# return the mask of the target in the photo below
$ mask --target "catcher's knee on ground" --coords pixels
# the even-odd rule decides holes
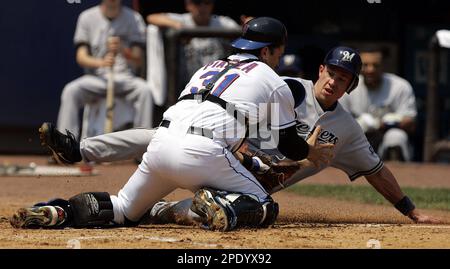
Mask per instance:
[[[250,195],[216,190],[208,188],[202,188],[195,193],[191,210],[197,214],[202,218],[202,223],[205,228],[213,230],[228,231],[240,227],[266,227],[274,223],[278,215],[279,211],[278,204],[271,199],[270,195],[264,202],[260,202],[257,197]]]

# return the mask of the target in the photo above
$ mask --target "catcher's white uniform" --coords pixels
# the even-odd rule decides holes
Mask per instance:
[[[111,196],[114,210],[114,222],[123,224],[125,215],[129,220],[136,221],[159,200],[177,188],[189,189],[193,191],[205,186],[232,192],[239,192],[256,196],[263,203],[269,195],[250,172],[244,168],[232,154],[231,149],[240,142],[245,133],[245,127],[219,105],[208,101],[200,102],[196,100],[181,100],[164,113],[164,119],[171,122],[168,128],[162,127],[157,129],[138,168],[123,188],[119,191],[118,196]],[[295,122],[294,103],[291,91],[285,82],[267,65],[257,60],[239,66],[228,71],[216,82],[211,94],[235,105],[236,109],[243,114],[248,114],[250,123],[262,122],[271,123],[272,128],[293,126]],[[225,62],[218,60],[207,65],[196,72],[182,93],[182,96],[202,89],[209,81],[225,67]],[[212,131],[212,138],[190,133],[190,126]],[[232,55],[228,59],[241,61],[257,57],[247,54]],[[269,110],[277,104],[278,111]],[[268,105],[269,109],[264,109]]]

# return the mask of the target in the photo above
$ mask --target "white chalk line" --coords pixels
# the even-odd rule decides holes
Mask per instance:
[[[434,225],[412,225],[407,227],[418,228],[435,229],[450,229],[450,226]]]
[[[303,224],[295,225],[290,224],[284,225],[284,224],[277,226],[281,228],[286,227],[310,228],[312,229],[317,228],[323,228],[342,227],[346,228],[346,227],[350,228],[355,227],[376,228],[395,227],[405,228],[405,227],[429,229],[450,229],[450,225],[432,225],[410,224],[406,223],[400,224],[369,224],[347,223],[329,223],[331,224],[323,223],[301,223]]]
[[[172,243],[182,243],[189,244],[201,247],[215,248],[219,247],[224,248],[237,248],[233,246],[214,243],[205,243],[187,240],[179,239],[172,237],[147,236],[137,235],[139,236],[120,236],[120,239],[116,236],[112,235],[104,235],[102,236],[94,236],[72,237],[68,240],[73,240],[74,239],[80,241],[94,240],[107,239],[113,239],[117,240],[123,239],[126,240],[133,239],[148,240],[161,242]],[[47,236],[39,236],[33,235],[33,240],[45,240],[50,239],[54,240],[58,240],[61,238],[55,238]],[[25,239],[25,236],[18,235],[14,236],[19,239]]]

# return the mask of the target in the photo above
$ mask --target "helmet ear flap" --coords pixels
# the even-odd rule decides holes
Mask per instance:
[[[359,82],[359,76],[355,75],[348,88],[346,92],[348,93],[346,94],[349,94],[358,86]]]

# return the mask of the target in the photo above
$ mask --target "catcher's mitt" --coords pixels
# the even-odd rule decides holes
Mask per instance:
[[[246,147],[240,150],[241,154],[248,156],[258,163],[251,171],[253,175],[257,178],[260,183],[265,189],[266,191],[271,192],[275,187],[279,186],[283,188],[285,187],[284,182],[289,178],[297,171],[301,168],[300,163],[289,159],[278,160],[278,159],[260,150],[258,151],[252,151]]]

